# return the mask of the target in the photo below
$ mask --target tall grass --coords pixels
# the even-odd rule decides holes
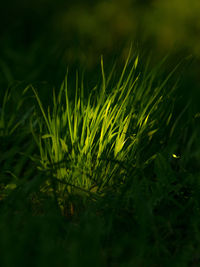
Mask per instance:
[[[15,90],[7,91],[1,100],[0,119],[1,126],[0,143],[1,152],[0,157],[0,229],[1,233],[0,244],[1,252],[0,262],[2,266],[35,265],[40,266],[63,266],[67,264],[73,266],[99,266],[199,266],[199,246],[200,242],[199,217],[199,150],[198,145],[199,127],[195,127],[199,121],[198,112],[193,118],[187,113],[188,105],[180,112],[175,111],[177,98],[176,83],[170,82],[176,68],[164,78],[159,79],[160,65],[152,70],[141,68],[140,61],[136,56],[133,60],[131,51],[119,76],[114,83],[115,69],[108,75],[104,72],[103,60],[101,58],[101,83],[96,85],[87,97],[84,83],[76,73],[76,83],[74,87],[68,84],[71,77],[67,74],[58,93],[53,90],[52,103],[48,108],[42,100],[41,96],[33,86],[27,86],[17,100]],[[32,100],[26,98],[29,88]],[[188,115],[187,120],[183,114]]]
[[[101,63],[102,83],[94,87],[87,98],[84,95],[84,81],[79,82],[78,72],[76,75],[76,82],[74,99],[69,97],[71,88],[68,87],[68,76],[67,74],[58,94],[53,91],[52,102],[52,106],[45,109],[35,88],[31,86],[39,107],[40,113],[36,112],[32,117],[31,130],[40,152],[39,168],[44,171],[50,171],[52,178],[56,185],[56,191],[62,194],[77,192],[80,194],[89,194],[95,196],[102,194],[110,188],[116,187],[123,184],[130,169],[139,166],[143,151],[148,145],[155,134],[161,130],[162,124],[165,128],[169,123],[173,110],[173,104],[169,107],[168,105],[176,85],[170,88],[166,85],[175,70],[168,75],[165,80],[160,83],[156,82],[156,74],[159,67],[148,73],[144,71],[144,74],[138,70],[138,56],[131,60],[131,49],[120,76],[114,86],[110,87],[114,69],[110,73],[107,78],[104,72],[103,60],[101,57]],[[155,154],[149,154],[144,163],[150,161],[155,158]],[[51,188],[52,184],[50,181],[49,185]]]

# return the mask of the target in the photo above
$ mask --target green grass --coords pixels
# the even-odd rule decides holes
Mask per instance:
[[[39,106],[41,113],[33,118],[34,124],[37,120],[37,126],[31,125],[32,132],[40,151],[40,157],[41,169],[48,169],[48,166],[56,166],[55,173],[55,177],[66,183],[67,187],[59,186],[66,192],[70,192],[76,187],[89,191],[95,191],[99,193],[106,187],[122,182],[116,173],[120,174],[124,170],[120,170],[120,163],[127,162],[135,165],[137,160],[136,156],[138,143],[140,143],[145,135],[149,141],[158,130],[158,120],[163,118],[163,124],[168,124],[172,114],[172,107],[163,113],[163,107],[165,104],[164,96],[168,100],[174,89],[173,87],[167,92],[163,89],[169,77],[156,87],[153,87],[154,78],[153,74],[143,78],[142,82],[139,81],[140,72],[136,74],[138,59],[137,57],[128,71],[127,67],[130,57],[130,53],[121,74],[115,86],[109,89],[109,80],[112,79],[112,72],[107,80],[104,73],[103,60],[101,60],[102,78],[102,85],[96,86],[91,92],[87,100],[84,99],[84,89],[82,84],[79,90],[78,73],[76,78],[75,99],[73,100],[69,99],[67,75],[63,83],[57,97],[53,91],[53,104],[45,111],[37,92],[33,87],[31,87]],[[129,159],[134,157],[134,161]]]
[[[1,266],[124,266],[199,266],[200,235],[199,220],[199,170],[197,162],[199,158],[198,137],[198,114],[189,114],[189,104],[184,103],[181,113],[177,107],[179,96],[178,82],[174,82],[179,66],[175,67],[168,75],[159,75],[167,59],[153,69],[140,65],[140,58],[132,56],[131,50],[118,78],[114,75],[119,72],[114,67],[110,73],[105,73],[103,59],[101,59],[101,80],[87,95],[84,81],[77,72],[75,85],[69,82],[70,77],[67,73],[59,91],[45,92],[48,99],[52,96],[52,100],[49,106],[41,100],[40,93],[33,85],[26,86],[20,90],[15,87],[6,91],[1,101],[0,120],[2,152],[0,158],[1,169],[0,182],[0,250],[4,252],[0,259]]]

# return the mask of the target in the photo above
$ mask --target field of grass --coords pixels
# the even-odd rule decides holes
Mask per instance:
[[[103,56],[100,63],[101,72],[93,88],[87,88],[83,75],[77,71],[73,78],[68,70],[59,90],[47,87],[44,91],[42,83],[38,86],[24,82],[14,82],[6,89],[2,90],[0,102],[0,217],[0,266],[102,266],[115,267],[200,266],[200,169],[199,122],[200,114],[193,108],[190,100],[186,101],[181,92],[180,70],[185,61],[171,68],[170,72],[166,73],[165,68],[167,58],[153,68],[149,64],[140,64],[140,57],[134,56],[131,51],[120,71],[115,65],[109,72],[104,70]]]

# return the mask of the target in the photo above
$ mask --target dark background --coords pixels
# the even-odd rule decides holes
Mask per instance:
[[[131,43],[133,44],[135,54],[139,53],[141,62],[146,60],[147,56],[151,54],[151,64],[158,62],[168,53],[169,59],[165,66],[166,70],[171,69],[182,60],[189,57],[183,64],[182,86],[181,93],[187,98],[192,97],[195,106],[198,107],[199,91],[200,25],[199,15],[200,4],[198,0],[189,1],[185,0],[138,0],[132,1],[128,0],[96,1],[57,1],[45,0],[25,1],[21,0],[15,1],[10,0],[2,2],[0,12],[0,79],[1,91],[14,81],[39,82],[44,81],[53,86],[59,86],[69,66],[72,74],[77,69],[86,72],[89,78],[98,76],[100,68],[100,55],[104,56],[105,65],[108,70],[117,59],[119,67],[126,57]]]

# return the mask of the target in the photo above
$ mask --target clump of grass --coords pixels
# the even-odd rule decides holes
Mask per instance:
[[[129,167],[135,165],[139,157],[138,145],[145,136],[147,144],[152,139],[153,135],[158,131],[158,122],[159,118],[164,119],[165,123],[169,123],[173,109],[163,110],[165,98],[168,99],[174,88],[171,89],[166,97],[165,85],[173,72],[160,84],[154,85],[157,69],[140,79],[141,73],[137,70],[138,64],[138,58],[137,56],[131,64],[131,51],[130,51],[121,74],[116,84],[111,89],[109,81],[112,80],[113,70],[107,78],[104,72],[103,59],[101,59],[102,85],[94,87],[87,100],[84,96],[84,86],[82,81],[80,85],[77,73],[76,78],[75,99],[71,100],[69,96],[68,79],[67,74],[59,92],[57,97],[53,91],[53,105],[46,111],[35,88],[32,88],[41,112],[43,116],[38,115],[32,120],[31,127],[32,132],[40,151],[40,164],[39,168],[43,170],[50,170],[54,181],[58,182],[57,189],[60,193],[65,192],[71,193],[75,191],[80,191],[90,193],[101,193],[107,188],[123,183],[126,178],[126,169],[122,163],[129,162]]]

